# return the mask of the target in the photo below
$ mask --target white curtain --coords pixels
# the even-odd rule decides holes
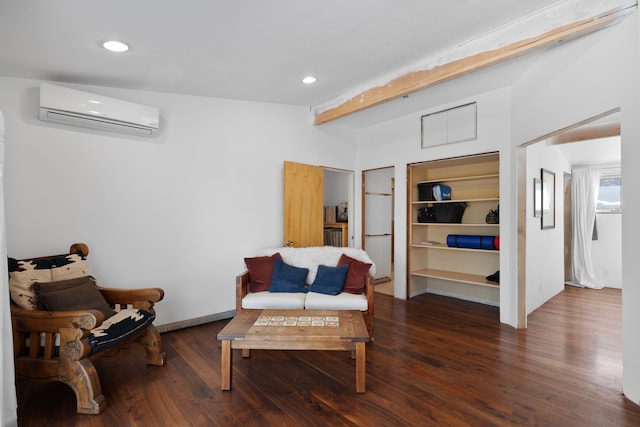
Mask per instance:
[[[0,286],[2,290],[0,294],[0,325],[2,337],[2,348],[0,352],[0,364],[2,368],[0,375],[0,398],[2,405],[0,409],[0,425],[7,427],[12,426],[17,426],[17,404],[15,384],[15,375],[13,359],[13,345],[10,315],[8,280],[7,258],[5,224],[4,197],[4,116],[0,111]]]
[[[605,287],[598,283],[595,276],[592,260],[592,240],[597,200],[600,182],[600,170],[595,167],[577,167],[572,170],[571,186],[572,218],[573,227],[572,232],[573,270],[573,283],[583,287],[598,289]]]

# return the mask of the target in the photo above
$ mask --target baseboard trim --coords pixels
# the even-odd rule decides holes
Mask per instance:
[[[185,328],[227,319],[231,318],[235,316],[235,310],[231,310],[224,312],[185,320],[162,325],[157,325],[156,329],[161,333]]]

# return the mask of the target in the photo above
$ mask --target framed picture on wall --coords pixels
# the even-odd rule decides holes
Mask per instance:
[[[541,170],[541,229],[551,229],[555,228],[555,173],[543,168]]]

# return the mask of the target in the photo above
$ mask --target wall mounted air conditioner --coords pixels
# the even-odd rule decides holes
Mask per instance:
[[[159,108],[147,106],[64,87],[42,82],[40,90],[40,101],[39,116],[41,120],[77,126],[136,135],[149,136],[156,134],[158,130],[159,120]]]

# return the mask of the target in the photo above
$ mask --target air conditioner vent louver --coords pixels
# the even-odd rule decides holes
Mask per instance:
[[[152,136],[158,132],[159,112],[157,108],[93,94],[69,88],[44,83],[41,85],[39,118],[44,121],[54,122],[69,125],[143,136]]]

